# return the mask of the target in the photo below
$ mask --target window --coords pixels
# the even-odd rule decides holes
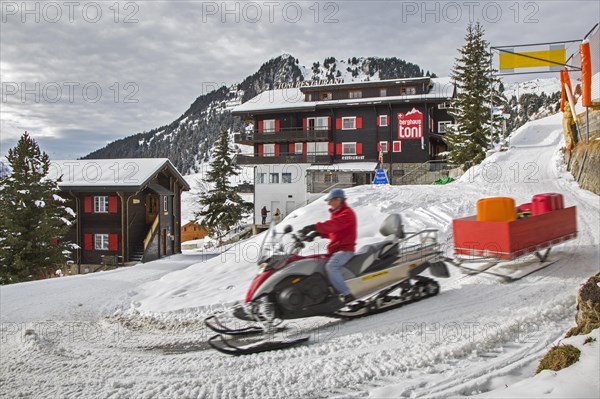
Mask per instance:
[[[321,93],[321,100],[332,100],[332,93],[330,92],[324,92],[326,93]]]
[[[301,143],[295,143],[295,154],[302,154],[303,152],[303,144]]]
[[[308,143],[307,144],[307,155],[327,155],[328,153],[328,143],[326,142],[310,142]]]
[[[164,213],[168,213],[168,196],[164,196],[163,199],[163,211]]]
[[[438,124],[438,133],[442,134],[445,133],[448,124],[449,125],[453,123],[450,121],[439,121]]]
[[[351,90],[349,93],[349,98],[351,99],[355,99],[362,98],[362,91],[360,90]]]
[[[327,183],[337,183],[338,181],[338,176],[337,172],[333,172],[329,171],[330,172],[326,172],[324,176],[324,182]]]
[[[342,143],[342,155],[356,155],[356,144],[355,142],[353,143]]]
[[[380,115],[379,118],[379,126],[384,127],[388,126],[388,115]]]
[[[94,212],[97,213],[108,213],[108,196],[95,196],[94,199]]]
[[[292,175],[293,174],[284,172],[283,174],[282,172],[282,183],[287,184],[292,183]]]
[[[269,183],[274,184],[278,184],[279,182],[279,174],[277,173],[271,173],[270,172]]]
[[[275,156],[275,144],[264,144],[263,147],[263,156],[266,157],[270,157]]]
[[[275,120],[273,119],[269,120],[264,120],[263,123],[263,133],[274,133],[275,131]]]
[[[308,130],[328,130],[329,118],[327,117],[314,117],[310,118],[307,118]]]
[[[401,87],[401,95],[412,95],[416,94],[416,87],[412,86],[408,86],[406,87]]]
[[[442,103],[438,104],[438,109],[445,109],[450,108],[450,104],[447,102]]]
[[[342,120],[342,130],[349,130],[356,129],[356,117],[343,117]]]
[[[311,93],[307,93],[305,96],[305,101],[307,102],[311,102],[312,100],[312,95]]]
[[[382,97],[388,96],[387,95],[387,89],[383,88],[384,89],[380,89],[380,93],[379,96]]]
[[[266,182],[266,173],[257,173],[257,184],[265,184]]]
[[[380,141],[379,144],[380,144],[380,148],[383,153],[387,153],[388,151],[388,142],[386,141]]]
[[[109,234],[95,234],[94,237],[94,249],[97,250],[109,250]]]

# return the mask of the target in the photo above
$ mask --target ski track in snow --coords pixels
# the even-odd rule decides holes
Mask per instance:
[[[544,192],[563,192],[566,206],[577,205],[579,237],[552,250],[561,259],[549,267],[509,285],[491,277],[467,276],[452,268],[450,279],[440,279],[440,295],[383,313],[349,321],[321,317],[288,322],[289,329],[281,335],[310,334],[310,343],[290,349],[240,357],[229,357],[209,349],[206,341],[211,334],[202,324],[203,317],[221,305],[239,300],[255,271],[211,261],[163,276],[132,291],[133,308],[107,317],[87,318],[78,326],[64,327],[72,318],[54,316],[59,328],[29,326],[3,335],[0,369],[0,397],[90,397],[129,398],[216,397],[220,398],[263,397],[427,397],[468,396],[498,388],[529,374],[541,357],[574,322],[576,289],[589,276],[598,272],[599,197],[580,189],[563,168],[559,151],[562,139],[560,114],[526,125],[513,135],[509,152],[495,153],[457,182],[446,186],[360,187],[349,190],[350,204],[358,210],[360,228],[373,235],[386,213],[400,212],[407,230],[439,228],[439,240],[448,256],[451,252],[451,220],[474,213],[476,200],[488,196],[512,196],[519,203],[528,202],[533,194]],[[296,228],[327,215],[321,200],[287,218]],[[3,299],[9,298],[3,323],[9,319],[18,295],[7,296],[2,287]],[[362,233],[362,244],[369,242],[368,234]],[[40,320],[38,310],[29,321]]]

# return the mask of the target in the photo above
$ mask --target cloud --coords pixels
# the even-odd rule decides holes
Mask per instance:
[[[214,2],[188,1],[166,2],[76,2],[71,11],[63,2],[20,2],[2,1],[1,41],[2,111],[0,115],[2,154],[26,129],[59,158],[82,156],[115,139],[168,124],[181,115],[196,98],[215,86],[239,82],[254,72],[267,60],[284,52],[291,53],[306,67],[331,55],[341,60],[353,56],[399,57],[440,75],[446,75],[451,71],[458,48],[464,43],[465,27],[472,16],[485,25],[487,39],[494,45],[580,38],[598,21],[599,6],[597,2],[413,2],[391,1],[285,2]],[[61,11],[61,18],[57,20],[56,7]],[[23,5],[34,12],[25,14]],[[57,90],[63,90],[56,102]]]

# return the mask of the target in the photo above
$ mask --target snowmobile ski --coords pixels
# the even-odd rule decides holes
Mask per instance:
[[[264,333],[264,327],[257,325],[253,325],[237,329],[233,329],[228,327],[221,323],[215,315],[212,315],[204,319],[204,324],[210,329],[218,334],[222,334],[234,336],[244,336]],[[275,330],[274,332],[278,332],[283,331],[286,327],[280,327],[274,326]]]
[[[292,347],[302,343],[308,341],[309,337],[308,336],[291,339],[275,340],[267,339],[257,342],[240,346],[234,345],[220,334],[212,336],[208,341],[209,345],[216,350],[222,353],[236,356],[252,354],[275,350],[278,350]]]

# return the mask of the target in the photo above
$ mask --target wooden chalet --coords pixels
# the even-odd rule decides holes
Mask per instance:
[[[181,229],[181,242],[184,242],[194,240],[202,239],[208,235],[207,231],[201,226],[192,221],[190,221],[183,225]]]
[[[78,264],[92,264],[107,263],[107,259],[114,263],[144,262],[181,252],[181,192],[189,190],[189,185],[168,159],[95,159],[51,161],[50,176],[54,178],[63,177],[59,185],[70,207],[76,212],[76,220],[66,239],[80,246],[72,260]]]

